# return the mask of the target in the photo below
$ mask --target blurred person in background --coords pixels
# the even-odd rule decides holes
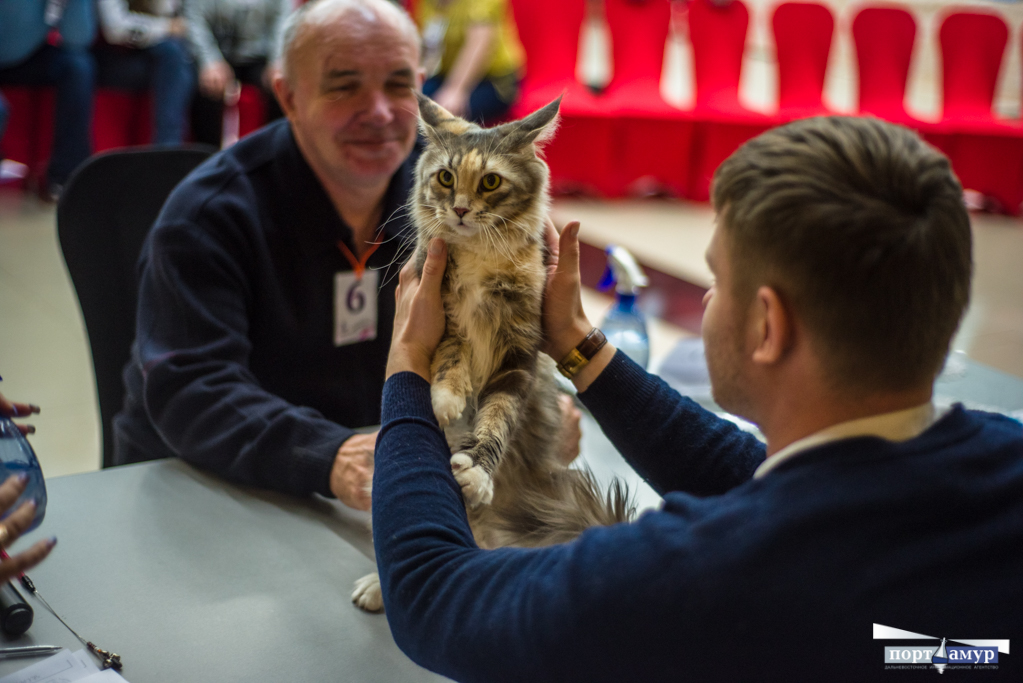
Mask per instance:
[[[199,90],[194,100],[192,124],[193,137],[198,142],[220,147],[223,133],[222,129],[225,95],[231,95],[236,83],[258,86],[262,92],[267,122],[280,118],[283,114],[272,92],[272,64],[275,58],[276,41],[281,25],[293,8],[294,0],[188,0],[184,7],[191,39],[196,53]]]
[[[182,0],[98,0],[100,26],[104,42],[94,50],[98,68],[98,82],[101,86],[132,91],[151,90],[153,109],[153,143],[169,145],[180,144],[185,140],[187,115],[195,85],[195,75],[187,39],[188,25],[182,14]]]
[[[42,192],[43,198],[55,201],[75,168],[91,155],[91,130],[95,73],[95,62],[89,50],[96,33],[96,19],[93,0],[0,0],[0,85],[56,86],[53,148]]]
[[[415,8],[415,18],[422,32],[423,48],[423,62],[428,78],[423,86],[423,92],[453,114],[484,125],[491,125],[503,118],[517,98],[525,59],[506,0],[420,0]]]

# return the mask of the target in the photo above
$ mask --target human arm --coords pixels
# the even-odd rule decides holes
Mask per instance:
[[[199,88],[208,96],[217,98],[222,97],[228,82],[234,78],[233,71],[221,51],[210,25],[210,15],[214,9],[210,6],[210,0],[191,0],[185,4],[185,18],[187,22],[188,36],[193,48],[199,68]]]
[[[130,11],[127,0],[99,0],[98,7],[101,29],[107,42],[114,45],[122,45],[138,48],[146,48],[156,44],[170,37],[183,37],[187,32],[187,25],[181,17],[164,17]]]
[[[460,116],[466,113],[471,93],[486,73],[490,61],[498,27],[491,23],[475,23],[468,28],[464,42],[450,70],[446,75],[442,86],[436,93],[433,100],[453,114]]]
[[[767,456],[764,446],[754,437],[681,396],[658,378],[645,372],[607,343],[573,380],[581,401],[589,408],[607,436],[634,468],[660,493],[677,490],[701,494],[721,493],[750,478],[757,465]],[[582,307],[580,293],[578,222],[571,222],[557,235],[552,224],[548,224],[549,275],[545,294],[543,318],[545,334],[544,351],[560,362],[593,328]]]
[[[249,335],[256,311],[273,304],[258,293],[255,271],[269,276],[270,270],[252,265],[259,260],[259,240],[247,240],[250,231],[232,223],[236,233],[218,224],[228,217],[209,207],[202,226],[187,222],[158,224],[145,248],[139,295],[136,353],[143,372],[142,397],[150,422],[170,449],[185,460],[237,482],[301,494],[314,492],[326,495],[342,493],[331,486],[333,470],[355,435],[354,431],[324,418],[318,411],[292,403],[267,390],[249,367],[254,348]],[[358,469],[365,467],[358,449],[352,454]]]

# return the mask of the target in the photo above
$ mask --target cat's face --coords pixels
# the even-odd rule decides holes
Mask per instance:
[[[428,99],[420,96],[421,128],[429,142],[416,167],[415,212],[420,231],[424,237],[441,237],[451,242],[500,248],[538,239],[543,234],[543,222],[548,206],[548,167],[537,155],[536,144],[553,133],[560,99],[522,120],[486,130],[454,116]]]

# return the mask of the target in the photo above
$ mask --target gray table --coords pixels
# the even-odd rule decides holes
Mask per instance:
[[[364,614],[349,602],[353,580],[374,570],[367,515],[347,510],[341,504],[323,499],[306,500],[233,486],[173,459],[48,480],[49,503],[44,523],[33,537],[56,534],[60,542],[49,559],[30,573],[43,597],[84,637],[123,656],[125,678],[132,683],[331,681],[391,683],[446,680],[413,664],[394,644],[384,616]],[[36,612],[35,624],[16,644],[46,643],[81,648],[72,635],[29,597]],[[0,661],[0,676],[21,668],[36,660]]]
[[[367,516],[325,499],[302,499],[234,486],[174,459],[49,480],[47,519],[33,537],[56,534],[60,541],[51,558],[30,573],[44,597],[85,637],[124,656],[124,676],[132,683],[266,682],[293,681],[397,682],[446,680],[417,667],[396,648],[383,616],[365,614],[349,603],[353,580],[375,569]],[[1023,381],[955,355],[935,387],[938,403],[965,402],[968,407],[993,408],[1012,413],[1023,409]],[[581,466],[587,466],[604,482],[616,476],[627,482],[640,510],[657,506],[661,499],[624,461],[588,414],[584,414]],[[79,648],[81,644],[29,597],[36,610],[36,624],[14,644],[47,643]],[[30,661],[0,662],[0,677]],[[698,381],[688,376],[682,384],[699,389]],[[691,355],[694,350],[680,344],[679,351]]]

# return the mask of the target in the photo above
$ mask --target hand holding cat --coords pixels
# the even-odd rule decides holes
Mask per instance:
[[[580,224],[574,221],[567,224],[559,236],[549,218],[545,234],[549,254],[548,265],[548,277],[545,291],[542,315],[544,339],[541,349],[556,361],[560,361],[587,336],[593,328],[582,307],[579,263],[580,251],[578,236]],[[610,343],[606,343],[582,370],[571,379],[579,393],[585,391],[600,374],[614,356],[617,349]]]
[[[415,273],[414,259],[410,260],[401,271],[396,292],[396,310],[393,336],[386,371],[386,378],[401,371],[411,371],[430,381],[430,365],[434,352],[442,337],[445,329],[445,313],[441,296],[441,285],[447,261],[447,247],[443,239],[435,238],[429,242],[421,280]]]
[[[558,362],[586,337],[592,327],[582,307],[581,298],[581,281],[579,269],[579,248],[578,233],[581,225],[576,221],[568,223],[559,236],[549,218],[545,235],[549,252],[548,275],[543,306],[542,320],[544,335],[542,350]]]

